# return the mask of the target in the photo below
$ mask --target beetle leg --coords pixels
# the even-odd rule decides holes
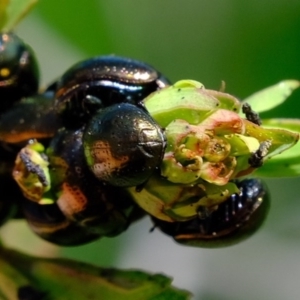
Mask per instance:
[[[82,106],[84,110],[88,112],[90,114],[96,111],[100,108],[103,107],[103,103],[100,98],[97,97],[92,95],[86,95],[82,102]]]

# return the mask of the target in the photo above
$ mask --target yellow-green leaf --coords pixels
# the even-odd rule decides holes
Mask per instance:
[[[298,143],[286,151],[279,155],[271,158],[271,159],[266,161],[262,167],[258,169],[255,173],[256,176],[271,177],[291,177],[300,175],[300,143]],[[269,128],[276,128],[284,130],[289,130],[297,134],[300,133],[300,119],[268,119],[263,121],[264,127]]]
[[[3,31],[9,31],[13,30],[17,23],[21,21],[33,7],[38,1],[39,0],[1,0],[0,3],[0,29]]]
[[[256,138],[259,142],[263,142],[268,140],[271,141],[271,145],[269,149],[268,155],[265,157],[269,158],[273,156],[278,154],[282,157],[281,151],[282,152],[294,146],[298,142],[299,138],[299,133],[294,131],[287,130],[288,128],[279,127],[275,127],[267,128],[263,122],[263,127],[257,125],[249,121],[245,120],[244,122],[246,126],[246,135]]]
[[[290,96],[292,92],[300,86],[300,81],[296,80],[284,80],[274,85],[257,92],[243,100],[242,104],[243,103],[248,103],[255,112],[260,113],[271,109],[281,104]]]

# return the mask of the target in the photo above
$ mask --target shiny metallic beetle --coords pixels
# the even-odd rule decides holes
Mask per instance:
[[[62,116],[66,127],[78,127],[85,123],[94,112],[101,108],[109,106],[113,104],[125,102],[133,104],[137,104],[151,93],[168,85],[169,81],[153,68],[145,63],[135,60],[127,58],[115,56],[99,56],[78,63],[65,72],[57,83],[56,100],[57,109]]]
[[[266,187],[261,180],[255,179],[245,179],[236,183],[241,193],[230,196],[228,200],[220,204],[215,211],[207,216],[202,215],[189,221],[172,223],[153,218],[152,219],[156,227],[160,229],[166,234],[171,236],[178,242],[185,245],[209,248],[222,247],[231,245],[239,242],[247,238],[259,229],[266,217],[270,206],[270,199]]]
[[[33,231],[43,238],[56,244],[68,246],[82,244],[104,236],[115,236],[126,230],[132,221],[143,215],[137,205],[130,199],[125,190],[100,183],[89,170],[85,162],[82,143],[82,130],[73,131],[69,130],[60,130],[51,141],[46,153],[49,161],[49,169],[52,180],[50,189],[44,196],[49,198],[53,197],[53,203],[44,205],[28,200],[22,201],[22,207],[24,211],[24,215]]]
[[[5,149],[10,148],[12,144],[20,146],[23,143],[32,138],[36,138],[43,139],[52,137],[61,126],[60,121],[54,109],[54,94],[56,85],[52,85],[46,90],[38,93],[39,85],[39,73],[38,64],[33,50],[18,37],[13,33],[1,33],[0,36],[0,142],[5,143]]]
[[[2,194],[0,201],[0,224],[2,224],[10,218],[14,216],[19,212],[18,205],[18,201],[24,198],[21,191],[12,178],[11,173],[14,163],[15,158],[20,148],[20,144],[13,142],[12,144],[5,139],[8,137],[17,136],[15,129],[18,127],[18,118],[23,119],[24,109],[18,113],[18,117],[13,116],[9,116],[9,113],[14,110],[15,106],[19,104],[22,98],[33,95],[37,92],[39,83],[39,72],[36,59],[32,49],[13,33],[0,33],[0,187]],[[10,126],[7,126],[9,122]]]
[[[165,146],[165,139],[162,130],[139,103],[147,96],[158,89],[165,87],[169,82],[158,72],[147,64],[127,58],[112,56],[104,56],[90,59],[80,62],[68,70],[57,83],[55,98],[56,98],[56,107],[64,125],[68,128],[78,128],[87,123],[84,138],[84,146],[88,164],[99,179],[113,185],[120,186],[135,186],[144,183],[159,166],[162,158]]]
[[[12,33],[0,33],[0,100],[0,111],[2,112],[11,107],[13,103],[20,100],[22,97],[26,97],[34,94],[37,92],[39,83],[39,72],[37,62],[34,54],[31,48],[20,39],[19,37]]]
[[[23,98],[20,101],[16,102],[12,108],[3,112],[0,116],[0,141],[9,144],[24,144],[30,139],[34,138],[42,140],[47,140],[53,137],[60,127],[62,127],[61,121],[54,108],[54,91],[49,89],[38,94]]]
[[[101,110],[93,116],[86,126],[83,138],[86,158],[89,166],[98,179],[112,185],[125,187],[132,186],[137,186],[144,183],[159,167],[163,156],[166,144],[164,134],[162,130],[151,117],[150,115],[143,110],[131,104],[125,103],[113,105]]]
[[[82,128],[76,131],[60,130],[62,118],[55,113],[54,96],[58,83],[54,83],[43,93],[20,99],[11,109],[4,111],[0,117],[0,139],[5,147],[19,149],[19,145],[32,138],[40,138],[47,146],[51,137],[52,139],[46,153],[51,164],[50,171],[56,180],[52,189],[53,196],[60,194],[53,204],[42,205],[26,199],[20,194],[16,197],[31,228],[41,237],[51,242],[62,245],[75,245],[85,243],[103,236],[114,236],[125,230],[131,222],[143,215],[139,207],[130,199],[125,190],[101,183],[90,171],[85,161],[84,152],[82,148]],[[164,145],[164,139],[160,129],[142,107],[131,105],[131,121],[138,120],[138,123],[130,124],[133,126],[138,124],[144,128],[138,127],[138,133],[142,134],[136,138],[141,139],[140,148],[147,146],[141,143],[150,138],[149,133],[150,129],[155,130],[160,140],[160,153],[156,150],[152,152],[156,145],[150,143],[150,148],[143,152],[150,156],[150,162],[146,167],[150,169],[153,160],[157,160],[161,158]],[[157,89],[160,84],[158,78],[155,83],[149,82],[145,84],[141,82],[142,89],[137,88],[137,92],[132,92],[133,85],[131,80],[132,89],[122,91],[127,100],[118,98],[118,94],[115,90],[111,96],[116,95],[110,98],[111,103],[133,99],[136,104],[146,95]],[[121,69],[121,62],[128,63],[129,59],[119,58],[117,66]],[[7,175],[11,170],[16,152],[14,152]],[[150,69],[147,65],[134,61],[136,65]],[[7,208],[3,204],[1,211],[7,216]],[[30,159],[26,159],[25,164],[30,168]],[[114,79],[118,82],[123,81],[116,75]],[[56,178],[63,178],[63,182],[58,183]],[[107,58],[101,58],[103,64]],[[108,61],[111,61],[111,57],[107,57]],[[124,63],[127,69],[131,68]],[[167,81],[162,79],[162,83]],[[10,179],[11,183],[16,184]]]

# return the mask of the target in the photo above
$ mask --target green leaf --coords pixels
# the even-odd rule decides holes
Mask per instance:
[[[17,24],[19,22],[25,17],[38,1],[39,0],[1,0],[0,3],[0,27],[2,31],[10,31],[14,29],[14,28]]]
[[[29,279],[20,272],[19,273],[18,269],[13,266],[2,257],[0,255],[0,298],[3,299],[17,299],[17,295],[19,288],[30,285],[31,283]]]
[[[274,85],[257,92],[243,100],[242,103],[248,103],[255,112],[259,113],[270,110],[275,107],[281,104],[290,96],[292,92],[300,86],[300,81],[296,80],[286,80],[278,83]]]
[[[87,299],[91,300],[95,299],[110,300],[129,300],[133,299],[138,300],[161,300],[174,299],[183,300],[190,299],[190,293],[172,287],[170,278],[161,274],[149,274],[145,272],[137,270],[121,270],[97,267],[87,264],[65,259],[52,259],[31,257],[10,249],[1,249],[0,256],[4,262],[10,263],[8,270],[3,268],[0,261],[0,279],[7,279],[12,281],[12,292],[16,294],[15,289],[24,286],[30,286],[38,291],[42,291],[48,299],[80,300]],[[16,281],[13,280],[11,269],[17,270],[16,277]],[[0,282],[0,296],[3,290]]]
[[[268,177],[292,177],[300,175],[300,144],[299,142],[289,149],[277,156],[273,157],[265,162],[264,165],[255,172],[255,176]],[[276,128],[285,130],[289,130],[296,133],[300,133],[300,119],[267,119],[263,121],[263,126],[267,128]]]
[[[265,158],[270,158],[276,155],[280,154],[282,157],[282,152],[287,150],[296,145],[299,139],[299,133],[294,131],[290,131],[285,128],[272,126],[271,128],[267,128],[267,126],[262,127],[255,124],[247,120],[244,121],[246,127],[246,135],[256,138],[259,142],[263,142],[269,140],[271,141],[271,145],[269,149],[268,154]]]
[[[7,18],[7,14],[6,12],[8,4],[9,4],[9,0],[1,0],[0,3],[0,28],[1,30],[6,22]]]

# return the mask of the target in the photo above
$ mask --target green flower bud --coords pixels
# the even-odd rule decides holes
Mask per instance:
[[[200,209],[204,207],[209,210],[213,210],[221,203],[238,190],[232,180],[250,174],[263,164],[265,160],[290,148],[298,141],[300,134],[286,130],[265,128],[253,122],[259,117],[248,104],[246,117],[239,115],[241,104],[235,97],[225,93],[205,89],[201,83],[190,80],[182,80],[169,87],[154,93],[147,97],[144,101],[145,106],[156,122],[165,129],[167,144],[159,175],[150,179],[141,192],[137,192],[132,187],[129,190],[136,202],[144,209],[155,217],[169,222],[188,220],[198,215]]]

